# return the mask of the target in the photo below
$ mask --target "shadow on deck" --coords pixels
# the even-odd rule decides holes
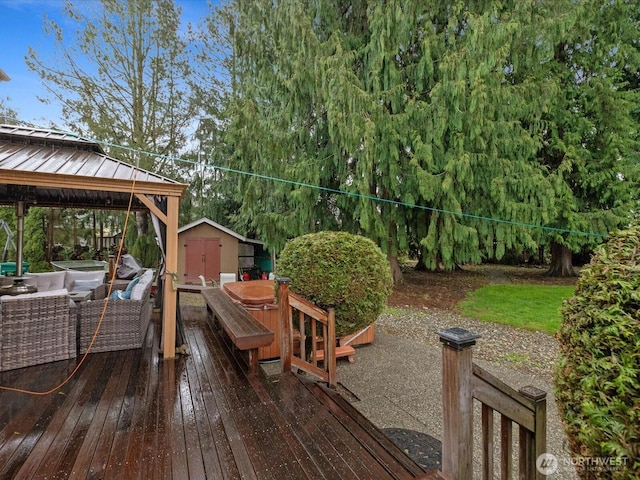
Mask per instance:
[[[341,397],[315,383],[293,374],[247,377],[228,351],[218,335],[207,326],[205,308],[186,306],[182,310],[191,355],[164,362],[158,352],[158,324],[151,322],[145,348],[118,352],[91,354],[73,379],[55,393],[43,397],[0,390],[0,478],[119,479],[381,479],[438,478],[429,476]],[[26,389],[47,390],[63,379],[76,365],[75,359],[0,373],[0,385]]]

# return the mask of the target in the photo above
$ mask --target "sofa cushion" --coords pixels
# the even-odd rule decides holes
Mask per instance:
[[[98,280],[73,280],[71,287],[71,292],[91,291],[98,287],[102,282]]]
[[[146,289],[152,283],[153,279],[153,272],[151,269],[147,269],[139,278],[138,276],[139,282],[133,286],[131,293],[131,300],[142,300]]]
[[[85,291],[92,290],[101,284],[105,281],[105,271],[79,271],[67,270],[65,273],[64,288],[70,291]]]
[[[39,292],[54,290],[65,288],[70,292],[75,291],[88,291],[92,290],[104,282],[105,276],[105,271],[77,271],[67,270],[65,271],[30,273],[25,275],[26,278],[25,283],[35,286]]]
[[[39,293],[42,292],[61,289],[65,288],[65,271],[58,271],[56,272],[30,273],[24,277],[26,277],[25,283],[36,286]]]

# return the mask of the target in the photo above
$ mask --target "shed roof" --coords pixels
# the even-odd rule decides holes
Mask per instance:
[[[188,186],[162,176],[133,166],[108,156],[97,142],[59,131],[20,126],[0,124],[0,204],[12,204],[19,200],[42,206],[89,208],[127,209],[131,192],[165,196],[180,196]],[[146,208],[138,199],[134,199],[132,209],[142,209]]]
[[[205,224],[222,231],[236,238],[242,242],[256,244],[260,245],[264,245],[264,242],[254,239],[250,239],[235,232],[207,218],[202,218],[178,229],[178,234],[191,229],[200,225]]]

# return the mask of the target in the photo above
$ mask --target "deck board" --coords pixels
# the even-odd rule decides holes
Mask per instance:
[[[415,478],[424,472],[392,444],[379,441],[370,423],[332,400],[325,390],[294,374],[246,376],[243,365],[238,363],[219,334],[208,326],[205,307],[183,306],[182,311],[190,355],[166,361],[158,354],[159,326],[157,321],[151,323],[145,346],[141,349],[91,354],[69,382],[48,396],[34,396],[0,389],[0,479],[62,478],[78,480],[95,479],[241,479],[270,480]],[[0,385],[45,390],[66,377],[79,359],[75,359],[0,373]]]

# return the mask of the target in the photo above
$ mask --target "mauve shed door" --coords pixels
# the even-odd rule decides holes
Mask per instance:
[[[199,282],[199,276],[203,275],[207,281],[211,279],[219,282],[220,264],[220,238],[187,238],[185,248],[185,283]]]

